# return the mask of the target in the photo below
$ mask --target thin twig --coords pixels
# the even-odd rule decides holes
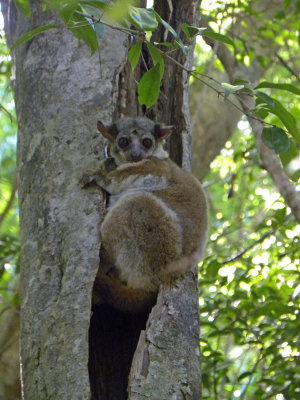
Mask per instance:
[[[0,215],[0,226],[3,221],[11,208],[13,204],[17,190],[18,187],[17,178],[15,177],[9,200],[8,201],[3,211]]]
[[[296,77],[296,78],[300,83],[300,79],[299,74],[296,73],[288,64],[280,55],[276,54],[277,59],[280,61],[280,62],[292,75]]]
[[[91,20],[94,24],[96,23],[100,23],[112,29],[120,31],[124,33],[141,37],[145,37],[145,33],[141,31],[133,30],[135,29],[126,28],[119,26],[113,25],[107,22],[105,22],[100,18],[95,18],[95,17],[85,13],[79,11],[75,11],[75,13]],[[88,24],[90,25],[91,24],[87,21]],[[76,25],[74,28],[76,29]]]
[[[264,234],[261,238],[254,242],[250,245],[241,251],[237,253],[228,259],[222,262],[222,265],[225,265],[232,262],[241,257],[247,252],[257,245],[257,244],[261,243],[268,237],[275,233],[275,229],[272,230]]]

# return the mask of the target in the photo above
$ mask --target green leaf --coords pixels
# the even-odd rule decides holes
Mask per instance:
[[[11,48],[11,50],[13,50],[20,45],[25,42],[29,40],[35,36],[45,31],[50,29],[59,28],[59,26],[55,25],[45,25],[40,27],[39,27],[32,30],[28,32],[22,36],[17,40],[16,41]]]
[[[255,89],[264,88],[274,88],[291,92],[295,94],[300,95],[300,90],[296,87],[294,85],[281,83],[276,83],[265,81],[263,82],[261,82],[257,87],[256,85]]]
[[[174,40],[175,46],[177,46],[177,48],[181,49],[186,56],[188,51],[188,46],[185,46],[182,41],[180,41]]]
[[[292,0],[284,0],[283,6],[284,4],[284,9],[287,9],[291,6]]]
[[[156,20],[162,24],[173,36],[175,38],[178,40],[180,40],[180,38],[176,31],[163,19],[161,17],[155,10],[151,10],[155,15],[156,16]]]
[[[286,214],[286,207],[283,208],[278,210],[274,213],[273,218],[280,224],[282,224],[284,221]]]
[[[289,163],[296,158],[299,154],[299,150],[296,143],[293,139],[291,139],[289,148],[284,152],[280,153],[280,159],[284,167],[288,166]]]
[[[155,15],[158,22],[162,24],[173,36],[176,39],[177,43],[177,44],[182,50],[185,55],[187,54],[187,49],[180,37],[170,24],[169,24],[163,19],[160,16],[155,10],[151,10]]]
[[[264,128],[262,134],[262,139],[265,145],[276,152],[276,153],[280,153],[285,151],[289,148],[290,142],[289,138],[286,134],[281,128],[277,127],[267,127],[269,128]]]
[[[145,31],[153,31],[157,29],[158,23],[156,18],[152,11],[144,8],[139,8],[131,6],[128,10],[130,21],[137,27]]]
[[[225,35],[211,31],[206,28],[206,29],[201,32],[202,33],[198,32],[203,36],[205,36],[226,44],[228,44],[234,47],[234,43],[231,38],[226,35]]]
[[[69,20],[68,25],[69,29],[72,31],[73,35],[79,39],[80,40],[82,40],[90,47],[92,55],[98,48],[98,43],[96,33],[85,17],[82,16],[77,14],[74,14],[71,20]]]
[[[155,45],[166,46],[164,47],[174,48],[174,45],[172,43],[166,42],[154,42]]]
[[[254,111],[254,114],[261,118],[261,119],[265,119],[269,114],[269,108],[262,107],[258,106]]]
[[[293,115],[287,111],[285,107],[277,100],[274,99],[274,104],[275,104],[274,108],[270,110],[270,112],[277,116],[285,126],[291,135],[300,143],[300,135],[297,127],[297,123]]]
[[[239,91],[243,89],[244,87],[244,85],[233,85],[226,83],[222,82],[224,83],[221,83],[222,86],[225,90],[225,98],[226,98],[231,94]]]
[[[105,7],[108,5],[103,1],[91,1],[86,0],[82,1],[79,1],[80,4],[91,6],[102,10],[106,8]]]
[[[84,14],[91,16],[91,21],[93,16],[94,18],[100,20],[102,17],[104,13],[103,7],[96,7],[90,4],[85,4],[88,2],[80,2],[79,4],[81,9]]]
[[[235,85],[246,85],[250,83],[250,81],[242,79],[237,78],[233,80],[232,84]]]
[[[165,64],[162,55],[156,47],[150,43],[147,43],[147,46],[152,58],[154,65],[155,65],[158,63],[160,63],[160,78],[161,80],[164,74]]]
[[[159,94],[161,80],[160,77],[160,63],[157,63],[156,65],[145,73],[140,81],[138,89],[138,100],[141,105],[145,105],[149,108],[155,104],[158,98]]]
[[[124,22],[124,18],[127,18],[130,6],[134,3],[134,0],[117,0],[114,2],[108,2],[107,6],[105,10],[105,14],[107,18],[113,21],[115,21],[121,24],[125,23]]]
[[[215,280],[218,275],[218,272],[222,265],[215,260],[213,260],[209,262],[206,269],[206,275],[210,278],[214,280]]]
[[[98,37],[101,38],[103,35],[105,28],[105,26],[101,23],[97,23],[93,24],[93,25]]]
[[[67,23],[73,15],[78,5],[79,0],[70,0],[66,1],[56,0],[46,0],[45,2],[48,7],[58,12],[65,23]]]
[[[30,18],[31,14],[31,10],[29,0],[15,0],[16,5],[21,14],[26,18]]]
[[[186,34],[189,39],[191,39],[195,36],[199,34],[199,28],[195,27],[196,26],[191,26],[185,23],[182,24],[182,29],[185,34]]]
[[[85,16],[86,19],[93,28],[100,39],[103,35],[105,28],[105,26],[100,22],[93,22],[97,20],[100,21],[103,15],[103,11],[101,7],[97,8],[92,6],[88,4],[81,4],[84,3],[96,3],[94,2],[90,2],[86,1],[84,2],[80,2],[80,7]]]
[[[255,95],[264,103],[265,103],[270,106],[271,109],[274,109],[275,105],[275,103],[274,99],[269,96],[263,92],[259,91],[254,91]]]
[[[128,53],[128,59],[130,63],[132,71],[134,70],[138,62],[140,56],[142,45],[142,44],[143,43],[139,42],[137,43],[131,47]]]

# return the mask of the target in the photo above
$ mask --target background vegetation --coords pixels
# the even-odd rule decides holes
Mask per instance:
[[[204,183],[210,206],[210,231],[206,257],[199,267],[203,393],[203,399],[297,399],[300,395],[300,324],[299,320],[300,298],[300,228],[295,216],[275,186],[256,146],[256,139],[246,115],[240,114],[239,119],[220,153],[211,164]],[[234,96],[241,92],[252,94],[257,99],[255,116],[263,119],[269,134],[265,142],[277,152],[296,191],[300,189],[299,135],[296,122],[300,115],[299,101],[300,41],[300,1],[285,0],[266,5],[262,0],[230,0],[202,1],[203,18],[201,27],[210,26],[217,35],[197,36],[195,59],[195,75],[191,78],[192,116],[208,91],[212,91],[216,102],[224,101],[223,96],[234,103],[236,107],[241,108]],[[11,308],[16,312],[18,306],[19,242],[16,171],[16,140],[17,128],[14,107],[10,57],[2,31],[0,46],[0,91],[2,108],[0,116],[0,330],[5,331],[6,316]],[[225,45],[239,72],[239,81],[226,80],[225,85],[222,77],[225,72],[230,75],[218,50]],[[154,64],[151,80],[158,74],[158,91],[162,72],[163,56],[152,49]],[[257,90],[251,80],[251,73],[256,67],[261,82],[269,82]],[[2,360],[11,342],[6,338],[0,349]],[[145,104],[155,101],[155,97],[148,96],[146,90],[141,91]],[[131,54],[132,65],[140,55],[137,45]],[[186,27],[186,34],[192,36],[198,32]],[[197,121],[195,121],[195,141],[197,141]],[[174,35],[174,40],[181,46],[181,42]],[[218,39],[212,45],[209,39]],[[194,159],[202,155],[194,153]]]

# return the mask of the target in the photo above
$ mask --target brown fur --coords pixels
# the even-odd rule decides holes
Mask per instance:
[[[196,264],[203,254],[206,241],[207,221],[207,208],[204,192],[198,181],[189,173],[180,168],[160,151],[156,154],[161,158],[156,157],[155,151],[140,162],[125,163],[112,170],[107,170],[104,164],[98,173],[83,179],[83,183],[95,182],[110,194],[109,210],[101,226],[101,262],[95,284],[93,301],[97,303],[106,302],[123,311],[137,313],[153,305],[160,283],[169,281],[182,275]],[[106,127],[104,135],[108,135]]]

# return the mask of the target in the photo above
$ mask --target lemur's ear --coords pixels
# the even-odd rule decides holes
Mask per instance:
[[[154,128],[154,137],[159,141],[165,140],[172,132],[174,128],[174,126],[162,126],[158,124],[156,124]]]
[[[106,124],[99,120],[98,120],[97,124],[97,128],[103,136],[111,142],[114,142],[116,138],[117,134],[117,129],[115,124],[110,125]]]

